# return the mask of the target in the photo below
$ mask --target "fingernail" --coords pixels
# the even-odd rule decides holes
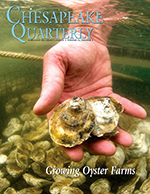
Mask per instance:
[[[34,110],[39,106],[41,99],[41,97],[40,97],[34,106],[33,110],[34,108]]]

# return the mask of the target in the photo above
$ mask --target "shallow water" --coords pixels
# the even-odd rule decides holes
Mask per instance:
[[[138,1],[126,1],[120,0],[115,8],[120,11],[126,12],[130,14],[127,18],[117,23],[113,26],[113,30],[108,41],[108,47],[111,57],[113,76],[113,88],[114,92],[126,97],[143,106],[147,110],[148,118],[143,121],[148,121],[148,127],[150,130],[150,81],[149,77],[150,73],[150,38],[149,34],[150,30],[150,3],[148,0]],[[7,138],[2,133],[6,127],[11,118],[15,117],[19,118],[25,110],[16,111],[16,108],[22,103],[26,103],[27,108],[31,111],[33,106],[37,99],[40,92],[42,77],[42,62],[36,62],[27,60],[7,58],[2,58],[1,56],[0,61],[0,123],[1,128],[0,139],[2,139],[2,143],[6,142]],[[50,10],[58,10],[64,8],[58,4],[46,0],[40,1],[7,1],[1,0],[0,5],[0,50],[4,51],[30,53],[39,56],[43,56],[48,49],[57,43],[57,41],[28,41],[25,44],[21,43],[12,36],[11,31],[12,24],[10,24],[6,18],[6,13],[9,7],[13,5],[23,6],[22,9],[27,10],[30,8],[35,11]],[[116,193],[119,179],[121,178],[120,186],[129,177],[115,176],[111,177],[108,175],[106,176],[95,176],[91,177],[87,176],[87,180],[83,185],[79,186],[86,194],[90,194],[89,185],[99,178],[108,178],[111,182],[113,186],[111,191]],[[18,98],[19,100],[15,106],[15,111],[9,114],[6,110],[6,104],[13,98]],[[131,121],[132,118],[125,117],[120,125],[126,130],[132,126],[136,125],[136,121]],[[37,94],[29,96],[31,101],[22,99],[22,94]],[[141,186],[141,181],[136,187],[137,189]],[[17,10],[12,17],[17,17]],[[46,188],[42,193],[49,193]],[[147,124],[143,125],[142,129],[145,129]],[[21,120],[21,124],[25,125],[25,122]],[[149,137],[149,134],[139,131],[143,133]],[[15,181],[11,180],[13,186]],[[43,120],[47,118],[39,117]],[[6,163],[2,164],[5,168]],[[25,183],[25,187],[29,187]],[[33,27],[33,24],[28,26]],[[23,179],[20,180],[24,183]],[[65,10],[69,10],[66,7]],[[46,138],[43,140],[47,140],[47,136]],[[19,190],[20,188],[16,186]],[[144,152],[143,156],[145,156]]]

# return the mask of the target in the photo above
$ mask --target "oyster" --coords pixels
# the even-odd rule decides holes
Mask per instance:
[[[42,141],[42,140],[47,138],[49,134],[48,133],[47,129],[46,128],[43,132],[42,130],[40,131],[35,130],[37,131],[31,131],[23,136],[24,138],[25,139],[32,142],[38,141]]]
[[[69,187],[65,186],[67,187],[63,187],[60,194],[83,194],[83,193],[79,188],[75,187]]]
[[[94,128],[94,121],[95,117],[92,111],[92,109],[89,103],[85,100],[82,98],[74,97],[71,99],[67,100],[61,104],[58,108],[56,108],[51,118],[49,123],[50,125],[50,134],[53,141],[60,145],[62,145],[68,147],[72,147],[75,145],[80,144],[85,140],[89,138],[90,134]]]
[[[17,193],[14,188],[10,187],[9,187],[5,190],[4,194],[17,194]]]
[[[8,180],[5,178],[0,178],[0,186],[1,184],[0,188],[0,192],[1,192],[10,186],[10,184],[9,180]]]
[[[11,100],[6,103],[5,107],[6,113],[11,114],[14,112],[14,107],[18,102],[18,98],[12,98]]]
[[[49,141],[45,140],[46,141],[39,141],[35,144],[34,145],[35,150],[37,148],[41,148],[46,151],[47,150],[49,150],[51,146],[51,143]]]
[[[44,178],[48,180],[51,180],[52,179],[52,175],[47,174],[46,171],[47,165],[43,162],[37,161],[39,162],[35,162],[31,164],[33,172],[37,175],[42,178]]]
[[[86,163],[86,167],[87,166],[91,168],[95,168],[96,166],[97,160],[99,159],[99,155],[91,155],[89,159]]]
[[[139,161],[138,165],[136,169],[136,174],[140,179],[139,180],[143,182],[143,180],[144,182],[147,176],[147,170],[146,169],[147,165],[146,158],[144,157],[142,157]]]
[[[15,165],[9,164],[6,166],[7,171],[12,177],[16,178],[20,177],[23,172],[23,168],[22,170],[19,166]]]
[[[117,113],[121,113],[123,110],[122,105],[112,97],[92,97],[87,99],[87,101],[91,104],[95,117],[95,126],[93,132],[92,130],[92,134],[98,137],[100,137],[104,135],[108,135],[108,136],[117,134],[118,132],[116,129],[119,119],[119,114]]]
[[[150,193],[150,177],[146,179],[142,184],[140,188],[140,191],[143,193]]]
[[[90,185],[90,189],[92,194],[98,194],[108,192],[106,193],[110,192],[111,189],[111,185],[109,181],[105,178],[101,178],[97,180]]]
[[[0,165],[5,163],[7,160],[7,156],[3,154],[0,154]]]
[[[19,135],[13,135],[9,137],[8,140],[10,142],[11,142],[16,146],[18,142],[22,140],[22,137]]]
[[[124,151],[121,147],[117,146],[116,149],[116,150],[115,154],[111,156],[107,156],[105,164],[108,169],[108,172],[111,172],[113,166],[117,166],[115,167],[120,168],[122,167],[125,160],[125,155]]]
[[[10,142],[7,142],[3,143],[0,147],[0,154],[4,154],[9,153],[9,151],[13,148],[13,144]]]
[[[67,163],[71,160],[69,158],[59,147],[56,147],[52,148],[46,152],[46,162],[47,166],[51,166],[55,168],[61,168]]]
[[[0,178],[3,178],[8,174],[5,166],[1,166],[0,169]]]
[[[25,188],[17,192],[17,194],[34,194],[32,193],[37,194],[41,194],[42,193],[42,189],[34,187],[28,187],[30,188]]]
[[[45,160],[46,155],[45,157],[45,151],[41,148],[37,148],[32,152],[30,157],[31,157],[33,161],[38,162],[38,161],[42,162],[46,161]]]
[[[139,177],[137,176],[135,176],[135,177],[128,181],[122,185],[118,187],[118,189],[117,194],[121,194],[126,193],[124,194],[129,194],[133,193],[134,190],[137,182],[139,181]]]
[[[130,158],[136,158],[141,157],[147,153],[148,151],[148,146],[149,142],[147,141],[149,141],[146,134],[142,133],[141,134],[139,130],[136,130],[131,134],[133,138],[133,143],[129,149],[128,147],[127,154]]]
[[[72,180],[68,178],[65,179],[58,182],[54,182],[50,187],[49,192],[52,194],[56,194],[61,192],[62,188],[67,187],[65,186],[70,186],[72,182]]]
[[[51,185],[51,182],[45,179],[39,178],[36,177],[28,173],[27,173],[23,174],[24,181],[25,180],[28,184],[37,188],[41,188],[47,185]]]
[[[17,143],[17,147],[15,155],[16,162],[19,167],[23,169],[29,168],[28,167],[30,163],[30,155],[32,152],[34,148],[31,142],[24,140],[21,141]]]
[[[80,168],[82,168],[90,158],[90,154],[89,153],[85,151],[84,154],[83,159],[82,160],[78,162],[73,161],[72,160],[70,164],[71,168],[77,168],[75,169]]]
[[[144,193],[138,190],[135,190],[133,194],[142,194]]]
[[[12,151],[11,151],[7,158],[7,159],[6,163],[9,164],[16,164],[16,149]]]
[[[4,129],[3,134],[5,137],[9,137],[19,131],[21,131],[22,127],[22,124],[21,124],[19,119],[17,118],[12,118],[9,123],[8,122],[7,128]]]
[[[82,185],[85,181],[86,183],[86,176],[81,172],[79,172],[79,169],[70,169],[69,167],[67,168],[62,168],[61,170],[61,174],[55,174],[53,175],[53,179],[55,182],[59,182],[63,180],[68,179],[68,178],[72,180],[71,186],[72,186],[76,187]]]
[[[97,137],[114,135],[118,133],[116,126],[118,125],[119,115],[123,110],[122,105],[112,97],[92,97],[85,100],[85,99],[78,97],[74,97],[67,100],[57,107],[54,111],[49,121],[49,129],[50,135],[53,141],[58,144],[67,147],[72,147],[78,145],[82,143],[89,138],[91,134],[97,136]]]

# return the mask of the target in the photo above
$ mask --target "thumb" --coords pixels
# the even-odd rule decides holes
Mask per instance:
[[[60,49],[59,45],[58,48],[53,47],[45,54],[43,62],[43,75],[42,88],[41,95],[39,99],[35,105],[33,109],[34,113],[38,115],[40,115],[47,114],[58,102],[62,94],[64,86],[64,77],[66,70],[64,60],[65,62],[65,52],[60,52],[59,47]]]

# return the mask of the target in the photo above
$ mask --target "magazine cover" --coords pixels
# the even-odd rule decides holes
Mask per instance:
[[[150,59],[150,0],[133,1],[113,0],[63,0],[0,0],[0,7],[0,193],[9,194],[116,194],[133,194],[150,193],[150,180],[149,176],[150,166]]]

